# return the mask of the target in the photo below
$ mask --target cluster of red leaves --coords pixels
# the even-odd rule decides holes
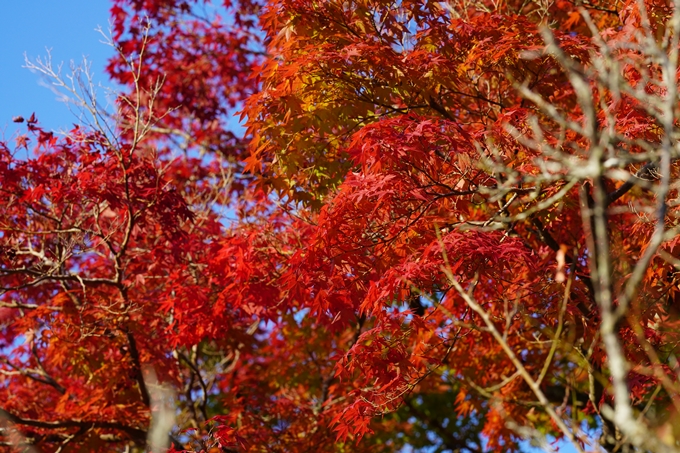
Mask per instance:
[[[153,152],[112,143],[101,134],[75,128],[62,140],[42,130],[32,117],[19,144],[34,151],[35,156],[20,157],[24,150],[0,149],[0,173],[4,203],[0,221],[2,231],[0,265],[2,325],[2,415],[9,428],[20,429],[20,442],[37,443],[50,450],[71,439],[94,452],[118,448],[121,442],[145,442],[152,402],[148,371],[166,385],[181,388],[189,378],[178,361],[188,349],[207,343],[225,354],[225,360],[216,374],[230,376],[237,364],[247,363],[261,340],[255,336],[259,323],[274,320],[284,311],[276,279],[281,257],[290,252],[285,237],[275,216],[226,230],[215,206],[205,201],[215,197],[214,182],[222,169],[217,162],[185,158],[168,161],[159,160]],[[237,387],[240,379],[252,380],[251,376],[220,379],[218,386]],[[253,396],[260,393],[255,387],[247,387]]]
[[[271,40],[269,52],[276,57],[263,65],[263,89],[245,104],[254,145],[246,163],[283,196],[320,209],[309,245],[292,257],[290,274],[284,276],[291,299],[309,301],[311,313],[330,329],[340,331],[359,317],[359,336],[337,367],[338,378],[362,384],[335,422],[340,436],[365,436],[368,418],[387,413],[429,388],[453,380],[465,381],[458,398],[461,414],[474,410],[484,414],[483,432],[491,448],[512,445],[513,436],[504,423],[507,418],[540,426],[547,419],[526,413],[524,402],[535,398],[521,380],[505,380],[515,369],[504,352],[451,287],[451,277],[460,280],[502,330],[512,349],[521,352],[524,365],[533,375],[540,375],[550,349],[537,338],[554,333],[563,302],[569,332],[549,368],[543,390],[557,400],[565,396],[565,387],[579,396],[570,411],[588,413],[587,369],[574,369],[569,350],[592,344],[590,368],[601,371],[606,357],[597,342],[597,309],[587,266],[587,252],[578,190],[543,182],[538,200],[548,200],[565,189],[560,201],[531,214],[532,203],[511,205],[512,197],[531,191],[531,183],[546,172],[551,156],[519,143],[505,128],[509,124],[528,139],[534,135],[527,119],[538,112],[512,88],[520,80],[577,124],[583,119],[576,95],[554,59],[541,53],[543,45],[533,5],[523,15],[514,15],[520,5],[485,5],[455,14],[441,4],[417,2],[314,2],[284,0],[268,4],[262,20]],[[645,342],[674,342],[665,293],[674,286],[655,278],[641,285],[639,310],[621,331],[630,359],[648,370],[655,367],[643,350]],[[646,245],[653,226],[627,210],[612,216],[612,247],[617,274],[624,279]],[[548,13],[552,22],[556,43],[575,61],[588,66],[590,53],[597,51],[580,16],[568,2],[555,2]],[[660,130],[634,99],[598,99],[609,107],[597,112],[603,128],[612,114],[621,135],[654,143]],[[618,18],[604,5],[591,11],[609,42],[628,42],[642,23],[633,3],[624,5]],[[564,298],[564,282],[556,281],[556,256],[565,247],[576,274],[567,303]],[[575,131],[567,131],[560,148],[581,158],[590,145]],[[642,399],[661,378],[630,379],[634,396]],[[654,68],[635,69],[635,54],[625,67],[626,77],[655,79]],[[558,124],[542,117],[546,146],[558,146]],[[484,411],[485,388],[497,388],[503,410]],[[649,4],[657,28],[670,16],[664,5]],[[497,218],[524,213],[527,220],[498,225]],[[495,157],[514,174],[500,174],[489,166]],[[608,398],[603,383],[595,395],[599,404]],[[646,195],[628,194],[644,205],[652,202]],[[646,326],[661,317],[669,324],[651,329]],[[653,268],[663,275],[670,268],[659,260]],[[505,198],[490,197],[506,184]],[[505,182],[513,178],[520,184],[512,187]]]
[[[542,375],[541,390],[575,419],[588,419],[608,399],[605,353],[597,339],[598,314],[589,273],[579,191],[564,184],[547,154],[518,142],[507,125],[530,140],[535,132],[528,123],[537,110],[516,92],[515,82],[523,81],[577,124],[583,118],[573,89],[554,58],[544,54],[538,24],[545,16],[560,26],[555,41],[573,59],[586,66],[596,46],[571,2],[481,2],[462,9],[445,3],[414,0],[224,2],[115,0],[111,10],[119,55],[112,58],[107,71],[128,91],[119,101],[120,137],[77,128],[62,139],[40,128],[33,116],[14,148],[0,146],[0,426],[3,445],[28,443],[46,450],[118,451],[124,444],[144,448],[155,403],[153,378],[175,392],[177,422],[170,435],[174,451],[398,451],[404,444],[453,449],[517,449],[517,435],[506,426],[507,419],[558,435],[556,428],[541,409],[526,411],[536,398],[483,320],[453,287],[454,279],[480,304],[531,375]],[[679,288],[670,267],[659,258],[648,269],[630,320],[620,327],[627,354],[635,368],[629,379],[635,404],[645,402],[662,379],[676,379],[671,366],[650,361],[648,344],[667,360],[677,338]],[[654,225],[623,208],[609,217],[615,274],[624,279],[644,249]],[[622,135],[654,143],[659,129],[635,100],[600,93]],[[616,17],[604,1],[589,3],[606,40],[626,41],[641,24],[632,1],[623,5]],[[577,159],[589,143],[572,130],[559,137],[559,124],[542,117],[545,146],[564,146]],[[249,121],[246,137],[230,130],[231,113],[241,105]],[[637,188],[616,202],[652,206],[654,198]],[[631,63],[623,73],[632,84],[654,73]],[[667,8],[649,2],[656,26],[665,20]],[[569,261],[570,295],[557,277]],[[423,425],[435,439],[426,442],[416,436]],[[598,374],[593,405],[589,374]],[[551,340],[560,328],[564,336],[556,349]],[[663,247],[676,257],[676,239]],[[602,128],[612,118],[598,111]],[[559,194],[561,201],[536,207]]]
[[[112,78],[138,94],[141,87],[142,98],[150,96],[157,86],[152,105],[147,106],[157,118],[163,118],[157,123],[156,138],[161,142],[183,140],[189,137],[188,144],[191,148],[207,150],[233,157],[243,157],[244,148],[241,135],[234,132],[233,115],[236,107],[257,90],[258,82],[254,68],[262,59],[264,55],[259,32],[256,26],[261,2],[248,0],[233,2],[228,0],[219,5],[193,0],[172,1],[114,0],[111,12],[113,23],[113,39],[119,53],[110,60],[107,71]],[[134,62],[136,70],[130,68],[130,61]]]

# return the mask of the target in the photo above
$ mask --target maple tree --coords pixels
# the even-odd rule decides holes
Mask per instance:
[[[521,1],[246,1],[113,0],[110,76],[123,87],[112,112],[103,111],[86,72],[65,80],[48,60],[30,64],[73,97],[89,118],[62,137],[41,127],[35,116],[14,119],[22,129],[0,148],[0,449],[24,451],[387,451],[518,451],[533,443],[549,451],[569,442],[578,451],[678,451],[680,439],[678,270],[678,73],[679,5],[656,0],[619,2]],[[247,128],[233,127],[237,111]]]

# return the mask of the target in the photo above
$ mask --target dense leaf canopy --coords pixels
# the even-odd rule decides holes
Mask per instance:
[[[292,0],[244,1],[112,0],[113,48],[107,72],[123,89],[109,113],[84,91],[71,92],[93,119],[62,136],[43,129],[36,117],[18,118],[16,136],[0,146],[0,451],[89,452],[139,451],[364,452],[460,452],[515,451],[557,439],[583,450],[644,451],[678,448],[680,307],[678,228],[678,129],[677,62],[680,15],[664,1],[470,0],[437,2],[418,0]]]

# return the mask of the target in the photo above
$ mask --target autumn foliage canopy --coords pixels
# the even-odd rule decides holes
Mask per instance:
[[[64,135],[41,127],[40,112],[17,117],[15,137],[0,144],[0,451],[45,452],[453,452],[522,451],[532,445],[588,451],[676,451],[680,446],[680,275],[680,260],[678,46],[680,10],[664,0],[452,0],[443,2],[418,0],[113,0],[109,77],[123,88],[106,112],[83,81],[68,88],[90,118]],[[60,81],[47,63],[35,67]]]

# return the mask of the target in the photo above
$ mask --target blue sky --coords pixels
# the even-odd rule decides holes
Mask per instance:
[[[63,62],[65,72],[71,59],[79,63],[85,55],[91,62],[95,80],[110,86],[104,70],[106,62],[113,49],[100,42],[103,38],[95,29],[99,27],[108,31],[110,2],[102,0],[25,0],[23,1],[0,1],[0,59],[3,63],[0,73],[0,126],[1,138],[9,139],[16,127],[11,121],[13,116],[21,115],[27,118],[35,111],[40,124],[50,130],[69,129],[77,120],[64,103],[58,101],[54,93],[41,85],[41,77],[24,68],[24,54],[33,59],[47,56],[46,48],[51,49],[53,64]]]

